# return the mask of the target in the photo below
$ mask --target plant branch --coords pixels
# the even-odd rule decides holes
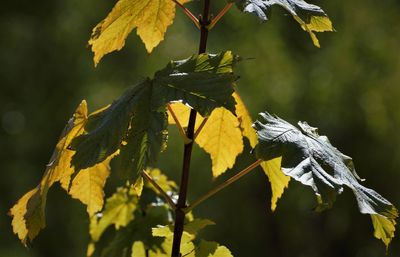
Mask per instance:
[[[157,182],[153,180],[151,176],[144,170],[141,173],[142,177],[144,178],[154,186],[160,194],[164,197],[166,201],[174,211],[176,208],[176,206],[171,197],[159,186]]]
[[[173,240],[171,257],[181,257],[180,248],[183,231],[184,227],[184,223],[185,215],[184,208],[186,208],[186,199],[188,187],[190,166],[191,157],[193,145],[194,133],[197,112],[193,108],[190,112],[190,116],[186,133],[187,138],[193,140],[189,143],[184,145],[184,152],[182,170],[178,202],[176,206],[175,213],[175,219]],[[199,19],[200,29],[200,35],[199,54],[207,52],[206,51],[208,35],[208,29],[207,27],[210,23],[209,15],[210,9],[210,0],[204,0],[203,12]]]
[[[201,26],[199,21],[195,15],[188,9],[182,4],[176,0],[172,0],[175,4],[179,6],[187,16],[191,19],[198,29],[201,29]]]
[[[225,6],[216,17],[212,19],[211,23],[209,24],[207,28],[209,29],[207,30],[211,30],[218,22],[227,12],[231,7],[232,7],[233,3],[227,3]]]
[[[203,128],[208,120],[208,118],[204,118],[202,122],[196,131],[194,135],[194,138],[195,140],[200,133]]]
[[[247,174],[258,166],[262,161],[263,160],[258,160],[252,164],[232,177],[216,187],[197,199],[198,200],[193,201],[193,203],[186,208],[184,209],[185,213],[191,212],[190,211],[201,203],[209,198],[214,195],[221,190],[225,188],[242,177]]]
[[[188,138],[185,131],[176,115],[172,108],[170,104],[167,105],[168,110],[170,113],[175,122],[177,127],[178,127],[179,133],[182,137],[185,145],[191,142],[192,140]]]

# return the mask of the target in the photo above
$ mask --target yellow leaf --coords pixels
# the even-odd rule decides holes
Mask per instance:
[[[94,53],[94,61],[96,66],[103,56],[111,52],[122,49],[125,44],[126,39],[133,29],[137,28],[137,33],[141,38],[144,43],[148,53],[152,52],[153,48],[157,46],[163,39],[168,26],[172,25],[175,15],[175,3],[171,0],[119,0],[107,17],[94,28],[89,43]],[[188,2],[185,0],[178,1],[182,3]]]
[[[174,102],[176,103],[171,103],[170,106],[178,119],[182,127],[187,127],[189,121],[189,117],[191,108],[179,102]],[[195,130],[196,130],[204,119],[201,115],[197,114],[196,119],[196,125]],[[168,120],[169,124],[176,124],[172,114],[168,111]]]
[[[104,203],[104,193],[103,189],[106,181],[110,173],[109,163],[112,157],[111,155],[108,159],[103,162],[98,164],[93,167],[79,171],[72,183],[69,193],[71,197],[80,200],[83,204],[87,205],[87,211],[90,217],[97,212],[101,211]]]
[[[311,16],[310,21],[307,23],[304,21],[298,16],[293,16],[296,21],[300,24],[303,29],[303,30],[308,32],[312,40],[314,45],[319,48],[320,48],[320,46],[319,41],[314,32],[319,32],[334,31],[332,23],[328,17],[326,16]]]
[[[83,133],[83,128],[87,120],[87,106],[85,101],[83,101],[78,107],[62,133],[47,167],[44,175],[40,183],[37,187],[26,194],[11,208],[10,213],[13,218],[12,224],[14,233],[16,233],[22,242],[25,244],[35,238],[41,229],[45,228],[45,213],[44,215],[48,189],[56,182],[64,181],[63,186],[66,189],[68,178],[73,174],[74,170],[70,166],[70,160],[72,155],[72,151],[68,150],[67,147],[75,137]]]
[[[211,114],[207,122],[198,136],[195,140],[198,145],[211,155],[213,176],[216,177],[225,172],[228,168],[232,168],[235,163],[237,157],[243,150],[243,141],[238,119],[229,111],[224,108],[216,108]]]
[[[164,192],[168,192],[175,191],[178,187],[174,181],[173,180],[169,180],[167,176],[162,173],[160,169],[154,168],[150,169],[148,169],[146,170],[152,178],[161,188]],[[147,183],[147,186],[151,188],[155,191],[157,192],[158,191],[151,183]]]
[[[240,127],[242,131],[243,136],[245,136],[249,141],[252,148],[256,146],[258,141],[256,133],[252,126],[253,121],[245,105],[237,92],[234,92],[233,97],[235,98],[236,104],[236,111],[237,119],[238,117],[240,123]]]
[[[378,239],[382,240],[386,246],[387,250],[392,238],[394,238],[395,228],[396,223],[394,219],[390,219],[384,216],[377,214],[372,214],[371,217],[374,229],[374,236]]]
[[[93,242],[97,242],[100,238],[103,233],[109,226],[114,225],[117,230],[121,227],[125,227],[131,221],[135,218],[133,212],[137,208],[138,198],[135,186],[130,186],[129,188],[123,187],[117,189],[117,190],[111,197],[107,199],[105,207],[103,213],[95,215],[91,218],[89,231]]]
[[[262,167],[270,182],[271,186],[272,195],[271,204],[271,211],[275,211],[277,204],[277,202],[282,195],[284,191],[288,186],[290,179],[290,177],[286,176],[281,170],[281,163],[282,157],[280,157],[264,162],[261,163],[261,167]]]

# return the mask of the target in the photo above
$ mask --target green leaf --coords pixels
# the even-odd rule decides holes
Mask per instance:
[[[382,239],[387,246],[394,234],[394,228],[395,220],[398,216],[398,211],[389,201],[373,190],[360,185],[358,176],[355,172],[354,165],[351,158],[343,154],[331,144],[326,136],[321,136],[317,133],[317,129],[310,126],[305,122],[298,122],[299,128],[296,127],[278,117],[265,113],[260,113],[261,121],[255,121],[254,126],[257,131],[259,142],[256,148],[256,152],[257,158],[267,161],[276,157],[282,156],[282,171],[287,175],[307,186],[311,187],[315,192],[318,198],[320,204],[316,210],[321,210],[331,207],[337,194],[340,194],[343,190],[343,186],[348,186],[352,190],[356,197],[360,212],[364,214],[379,215],[379,219],[375,216],[373,216],[376,237]]]
[[[239,78],[233,72],[234,65],[240,58],[228,51],[217,54],[205,54],[195,55],[185,60],[171,62],[163,70],[156,72],[154,80],[154,98],[153,107],[158,108],[163,107],[165,103],[175,101],[180,101],[189,105],[197,111],[203,116],[209,116],[213,109],[220,107],[224,107],[234,113],[235,109],[235,101],[231,94],[234,92],[233,83]]]
[[[137,191],[133,185],[129,188],[123,187],[118,189],[111,197],[107,199],[104,211],[100,214],[92,217],[90,225],[90,234],[93,242],[97,242],[100,238],[103,233],[109,226],[114,225],[117,230],[121,227],[127,226],[134,218],[134,211],[136,210],[138,202],[138,198]]]
[[[78,170],[90,167],[105,160],[109,156],[119,151],[119,155],[112,162],[112,167],[124,178],[134,179],[137,173],[155,163],[159,153],[166,148],[168,121],[166,111],[166,106],[169,102],[176,101],[184,102],[193,107],[203,115],[209,115],[216,107],[224,107],[234,113],[235,107],[235,99],[231,96],[234,90],[232,84],[238,78],[233,73],[233,66],[240,58],[228,51],[216,55],[208,54],[195,55],[185,60],[172,62],[164,69],[156,73],[154,80],[146,79],[135,86],[130,88],[117,100],[109,107],[91,117],[85,127],[85,134],[80,136],[73,141],[69,148],[76,151],[72,159],[72,165]]]
[[[233,256],[229,250],[224,246],[220,246],[219,244],[215,242],[211,242],[203,240],[202,239],[199,245],[196,249],[196,257],[233,257]]]
[[[71,149],[76,150],[76,152],[72,159],[72,163],[75,167],[78,170],[90,167],[104,160],[119,149],[122,141],[126,136],[134,110],[139,105],[140,101],[147,91],[151,84],[150,84],[149,80],[145,80],[140,83],[126,90],[124,94],[109,107],[93,116],[85,127],[87,133],[75,139],[70,146]]]
[[[168,123],[166,111],[161,112],[153,111],[151,108],[152,86],[147,86],[142,93],[140,99],[140,103],[136,107],[131,122],[131,127],[126,138],[126,144],[121,146],[120,153],[113,161],[113,168],[123,179],[132,179],[139,172],[147,168],[147,166],[155,163],[158,157],[159,153],[165,150],[167,146],[167,141],[168,133],[167,129]]]
[[[325,13],[320,7],[316,5],[310,4],[302,0],[236,0],[237,7],[244,12],[252,13],[259,17],[263,21],[267,21],[270,17],[272,6],[276,5],[280,6],[290,13],[294,18],[301,26],[304,30],[308,32],[315,46],[320,47],[319,42],[316,36],[313,32],[318,32],[333,31],[332,23]]]

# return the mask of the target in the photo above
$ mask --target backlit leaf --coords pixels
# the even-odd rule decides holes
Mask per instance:
[[[155,163],[159,153],[166,148],[167,132],[167,124],[166,105],[170,102],[183,102],[194,107],[203,115],[209,115],[215,108],[224,107],[234,113],[235,100],[232,95],[234,89],[232,83],[238,77],[233,72],[233,66],[240,58],[228,51],[216,55],[212,54],[204,54],[196,55],[184,60],[171,62],[167,67],[156,73],[153,80],[147,78],[135,86],[130,88],[117,100],[109,107],[98,113],[91,118],[85,127],[85,134],[80,136],[73,141],[70,148],[76,151],[72,161],[73,166],[78,170],[90,167],[104,160],[119,150],[119,154],[112,162],[113,169],[124,178],[134,179],[139,172]]]
[[[243,139],[238,120],[231,112],[223,108],[218,108],[213,111],[203,129],[195,140],[197,144],[210,154],[212,162],[212,168],[213,176],[216,177],[220,175],[235,164],[236,158],[243,150]]]
[[[79,200],[87,206],[87,211],[90,217],[91,216],[102,209],[104,201],[104,193],[103,189],[106,181],[110,173],[110,168],[109,166],[110,158],[101,163],[98,164],[92,168],[81,170],[72,181],[71,186],[69,193],[72,197]]]
[[[248,139],[251,146],[253,148],[255,147],[258,141],[256,133],[253,127],[252,126],[253,121],[244,103],[237,92],[236,91],[233,95],[233,98],[234,96],[236,102],[235,111],[237,117],[239,121],[240,127],[242,131],[243,136],[244,136]]]
[[[371,214],[375,230],[375,237],[381,239],[387,246],[394,234],[394,228],[395,220],[398,216],[398,211],[389,201],[373,190],[362,186],[359,182],[359,178],[355,171],[351,158],[343,154],[331,144],[326,136],[320,136],[317,132],[317,128],[313,128],[304,122],[298,122],[299,128],[296,127],[278,117],[265,113],[260,113],[261,121],[256,121],[254,124],[259,139],[259,143],[256,148],[256,152],[257,158],[267,161],[277,157],[282,156],[282,169],[284,173],[305,185],[312,188],[317,196],[319,204],[317,210],[322,210],[331,207],[337,195],[343,191],[343,186],[346,186],[352,190],[356,197],[360,212],[364,214]]]
[[[78,107],[62,133],[47,167],[44,175],[39,185],[34,189],[25,194],[10,210],[10,214],[13,218],[12,222],[14,233],[16,233],[22,242],[25,244],[34,239],[41,229],[45,228],[45,208],[48,190],[54,183],[64,181],[63,185],[64,189],[68,190],[69,178],[74,172],[74,169],[70,167],[70,162],[73,152],[67,149],[72,139],[83,132],[83,128],[87,120],[87,106],[84,100]],[[95,166],[93,169],[97,169]]]
[[[271,186],[272,197],[271,202],[271,210],[274,211],[277,205],[277,202],[282,195],[290,180],[290,177],[285,175],[281,170],[281,158],[275,158],[275,159],[261,163],[261,166],[268,178]],[[236,103],[236,115],[240,122],[240,128],[241,126],[243,136],[247,137],[249,141],[252,148],[253,148],[257,145],[258,141],[257,135],[255,130],[252,126],[253,121],[245,105],[236,91],[233,96],[235,97]]]
[[[244,12],[252,13],[259,17],[263,21],[267,21],[270,17],[272,6],[276,5],[281,7],[291,14],[296,21],[300,24],[303,29],[308,32],[315,46],[320,47],[319,42],[314,32],[318,32],[333,31],[332,23],[324,11],[320,7],[313,4],[308,3],[303,0],[236,0],[237,6]]]
[[[212,110],[218,107],[224,107],[234,113],[235,107],[235,101],[231,94],[234,92],[233,83],[239,78],[233,72],[234,65],[240,58],[229,51],[218,54],[205,54],[195,55],[185,60],[170,62],[165,69],[156,72],[154,80],[153,99],[153,106],[158,108],[166,103],[176,101],[180,101],[187,104],[196,110],[204,117],[210,115]]]
[[[89,43],[92,47],[94,54],[94,61],[96,66],[103,56],[113,51],[122,49],[125,44],[126,37],[137,27],[137,33],[145,44],[148,53],[151,53],[154,48],[164,39],[164,35],[167,29],[173,22],[175,15],[175,3],[170,0],[119,0],[111,11],[104,20],[99,23],[93,30]],[[187,0],[177,0],[181,3],[187,2]]]
[[[134,187],[132,186],[128,188],[124,187],[118,188],[116,192],[111,197],[107,199],[104,210],[101,214],[93,216],[90,223],[90,233],[91,237],[94,242],[98,241],[103,233],[109,226],[114,225],[117,230],[121,227],[125,227],[130,222],[134,219],[134,212],[137,207],[138,200],[138,196]]]
[[[261,162],[261,166],[270,181],[272,194],[271,205],[271,210],[274,212],[277,206],[277,202],[282,195],[284,191],[288,186],[290,179],[290,177],[285,175],[282,171],[281,168],[281,157],[277,157],[268,161]]]
[[[196,257],[233,257],[233,256],[229,250],[224,246],[220,246],[219,244],[215,242],[211,242],[203,240],[202,239],[199,245],[196,249]]]

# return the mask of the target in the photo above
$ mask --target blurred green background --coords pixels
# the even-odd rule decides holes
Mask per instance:
[[[150,55],[146,54],[144,46],[134,32],[129,38],[123,50],[106,56],[96,69],[93,65],[92,54],[86,46],[92,28],[109,12],[115,0],[59,0],[47,1],[3,0],[0,9],[0,148],[0,256],[9,257],[72,257],[84,256],[89,238],[87,232],[88,221],[84,206],[69,198],[57,185],[50,191],[47,207],[47,227],[35,240],[31,249],[24,248],[12,231],[7,211],[18,198],[38,183],[61,130],[81,99],[87,99],[91,110],[104,106],[120,95],[126,87],[133,84],[143,76],[150,76],[172,59],[186,58],[197,51],[199,34],[191,22],[178,9],[177,17],[160,46]],[[400,207],[400,134],[400,2],[396,0],[374,1],[370,0],[328,1],[319,0],[312,2],[322,6],[332,19],[337,32],[319,34],[322,49],[313,47],[307,33],[303,32],[292,18],[276,8],[270,21],[262,25],[253,15],[242,15],[234,7],[210,34],[208,49],[213,52],[229,49],[245,57],[256,58],[241,63],[238,72],[241,76],[238,89],[254,117],[258,112],[267,110],[289,121],[306,120],[312,125],[320,127],[320,132],[329,136],[334,145],[354,159],[359,174],[366,179],[365,185],[372,187]],[[333,209],[320,214],[312,212],[315,202],[312,191],[293,182],[282,198],[275,213],[269,210],[271,193],[268,181],[261,170],[256,170],[199,207],[194,213],[198,216],[213,219],[218,225],[205,229],[204,238],[217,241],[227,246],[235,256],[362,257],[385,256],[385,246],[373,237],[370,216],[359,214],[353,194],[347,189],[338,199]],[[211,163],[207,155],[196,146],[192,165],[189,199],[193,199],[200,194],[252,162],[252,157],[241,155],[234,169],[213,182],[210,171]],[[171,178],[178,179],[183,149],[175,129],[171,129],[169,149],[161,158],[160,166]],[[389,250],[389,256],[400,256],[400,238],[395,238]],[[212,0],[215,14],[225,3],[221,0]],[[187,5],[198,14],[198,1]],[[113,191],[107,186],[107,194]],[[244,152],[251,151],[248,145]]]

